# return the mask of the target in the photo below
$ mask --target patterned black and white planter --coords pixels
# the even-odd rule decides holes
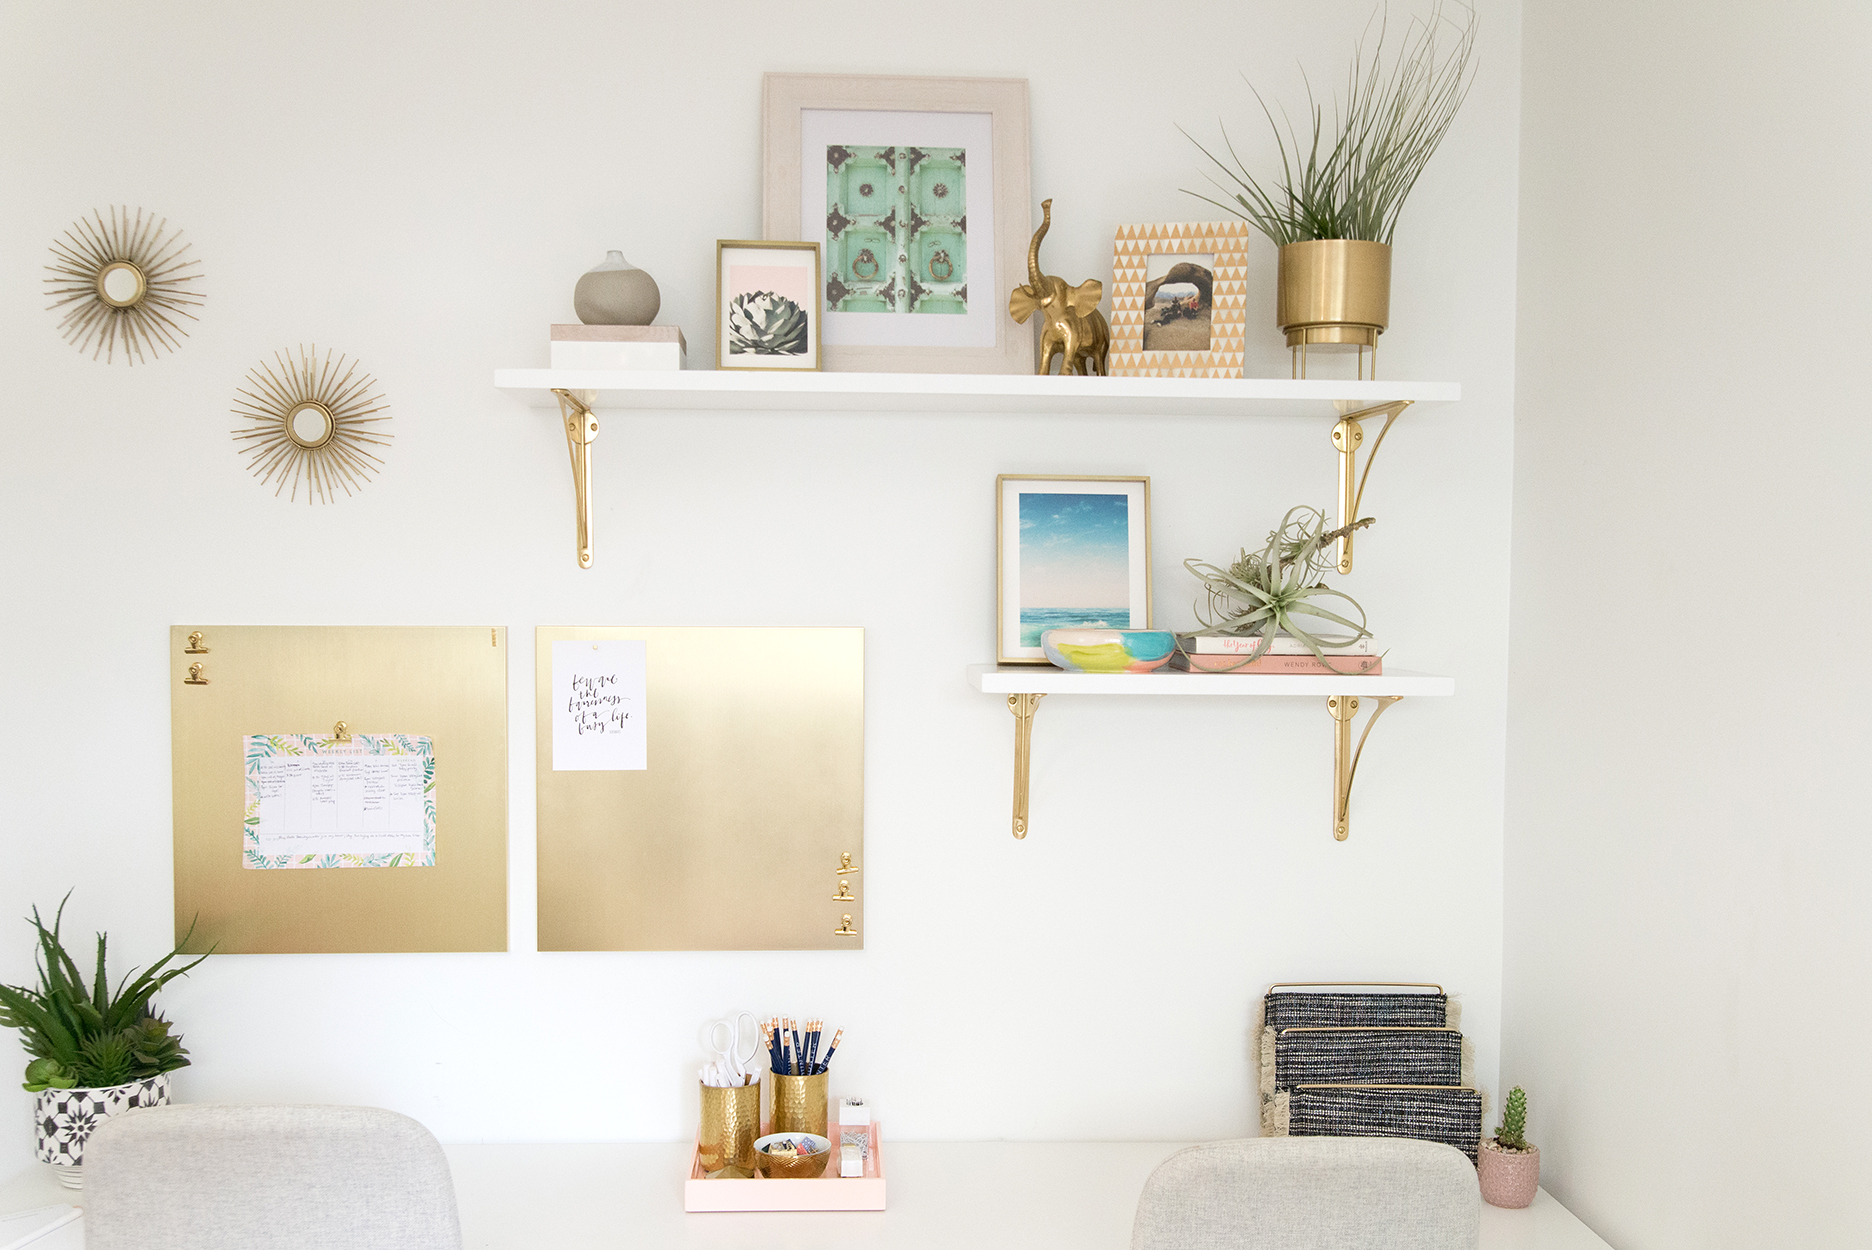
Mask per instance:
[[[108,1117],[131,1109],[164,1105],[170,1102],[170,1081],[165,1073],[134,1082],[107,1088],[48,1089],[37,1093],[35,1104],[36,1158],[58,1167],[61,1182],[71,1188],[81,1188],[83,1149],[92,1132]]]

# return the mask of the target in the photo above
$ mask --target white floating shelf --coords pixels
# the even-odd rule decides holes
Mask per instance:
[[[1396,669],[1374,676],[1160,672],[1105,674],[1073,673],[1050,666],[1001,666],[984,664],[967,666],[968,679],[974,688],[989,694],[1196,695],[1252,697],[1356,695],[1363,696],[1452,696],[1456,685],[1453,677]]]
[[[783,412],[866,412],[1011,413],[1045,415],[1240,416],[1251,404],[1270,415],[1337,416],[1336,402],[1360,407],[1400,400],[1454,402],[1461,398],[1460,384],[1430,382],[1233,379],[1058,377],[1011,375],[879,373],[778,373],[722,370],[664,371],[497,369],[495,386],[521,396],[532,407],[555,408],[554,388],[593,393],[592,407]]]

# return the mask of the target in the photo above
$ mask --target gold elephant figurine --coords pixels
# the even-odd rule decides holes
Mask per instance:
[[[1041,242],[1050,227],[1050,198],[1042,203],[1043,221],[1032,237],[1028,257],[1029,283],[1016,287],[1010,296],[1009,311],[1017,323],[1025,323],[1037,310],[1043,316],[1037,374],[1050,375],[1054,356],[1062,356],[1061,375],[1106,375],[1110,338],[1109,325],[1099,309],[1103,284],[1095,279],[1071,287],[1061,278],[1041,274],[1037,261]]]

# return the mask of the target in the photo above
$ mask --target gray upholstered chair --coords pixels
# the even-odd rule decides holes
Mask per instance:
[[[459,1250],[462,1244],[450,1171],[438,1142],[419,1122],[389,1111],[365,1107],[176,1105],[125,1113],[101,1125],[85,1145],[84,1206],[87,1250]]]
[[[1414,1140],[1380,1138],[1282,1137],[1218,1142],[1187,1148],[1164,1162],[1146,1182],[1134,1221],[1131,1250],[1475,1250],[1479,1241],[1480,1201],[1475,1168],[1461,1152],[1446,1145]]]

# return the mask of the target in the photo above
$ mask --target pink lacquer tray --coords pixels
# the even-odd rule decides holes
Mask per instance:
[[[841,1126],[827,1126],[832,1152],[825,1175],[814,1179],[773,1180],[759,1174],[750,1179],[707,1179],[697,1156],[692,1154],[691,1170],[684,1187],[684,1204],[686,1212],[781,1211],[880,1211],[885,1209],[886,1177],[882,1158],[880,1124],[874,1120],[869,1127],[870,1148],[863,1177],[838,1177]]]

